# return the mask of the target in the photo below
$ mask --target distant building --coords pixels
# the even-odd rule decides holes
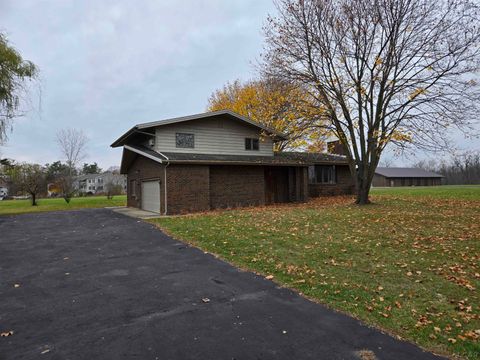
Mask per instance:
[[[377,167],[372,184],[375,187],[388,187],[411,186],[432,186],[441,185],[443,176],[435,173],[418,168],[397,168],[393,167],[389,168],[385,167]]]
[[[107,172],[99,174],[87,174],[76,177],[74,184],[75,189],[80,193],[93,195],[103,193],[107,191],[106,186],[110,183],[116,185],[120,185],[122,188],[122,193],[126,193],[127,184],[126,175],[118,174]]]
[[[6,180],[0,177],[0,200],[2,200],[8,196],[8,185]]]

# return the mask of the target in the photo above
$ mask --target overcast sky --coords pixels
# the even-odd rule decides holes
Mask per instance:
[[[98,162],[102,168],[120,164],[121,150],[108,147],[116,138],[137,123],[203,112],[211,93],[228,81],[250,79],[255,73],[252,64],[258,58],[262,48],[261,27],[267,15],[275,10],[271,0],[144,0],[140,1],[74,0],[0,0],[0,31],[6,33],[12,45],[18,49],[24,58],[33,61],[40,69],[40,81],[31,93],[32,103],[26,116],[16,120],[7,144],[0,148],[0,155],[22,161],[45,163],[62,159],[55,141],[55,134],[58,129],[70,127],[83,129],[89,139],[86,162]],[[466,148],[480,147],[478,140],[465,143]],[[407,163],[411,160],[397,159],[396,164]]]
[[[40,69],[41,105],[38,101],[37,89],[33,92],[30,110],[26,116],[16,120],[7,145],[0,148],[2,156],[22,161],[51,162],[61,158],[55,139],[55,133],[59,128],[70,127],[83,129],[89,138],[87,162],[97,161],[103,168],[120,163],[121,150],[108,148],[112,141],[137,123],[206,111],[207,100],[212,92],[230,80],[251,78],[254,74],[252,63],[258,57],[262,47],[261,27],[267,14],[274,9],[269,0],[252,0],[110,1],[76,1],[0,0],[0,31],[5,32],[11,42],[21,53],[23,57],[34,62]]]

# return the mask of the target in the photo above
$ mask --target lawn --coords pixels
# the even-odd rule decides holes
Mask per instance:
[[[97,196],[72,198],[68,205],[63,198],[58,198],[38,199],[38,206],[31,206],[31,200],[8,200],[0,201],[0,215],[11,215],[34,212],[57,211],[71,210],[85,208],[98,208],[116,206],[124,206],[126,203],[126,195],[119,196],[115,196],[113,199],[109,199],[105,196]]]
[[[424,186],[416,187],[394,187],[372,188],[372,194],[375,195],[409,196],[421,197],[440,198],[446,199],[479,200],[480,196],[480,185],[451,185],[447,186],[442,186],[428,187]]]
[[[478,360],[480,352],[480,297],[477,292],[480,287],[480,186],[394,189],[375,189],[372,193],[374,204],[362,207],[353,205],[351,197],[318,198],[304,204],[298,204],[245,209],[157,219],[152,221],[171,235],[218,256],[240,267],[273,277],[273,281],[297,290],[309,298],[346,313],[437,353]]]

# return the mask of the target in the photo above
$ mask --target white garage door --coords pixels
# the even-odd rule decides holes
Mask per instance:
[[[160,213],[160,181],[146,181],[142,183],[142,209],[145,210],[157,213]]]

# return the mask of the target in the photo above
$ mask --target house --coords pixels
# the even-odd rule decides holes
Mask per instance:
[[[176,214],[231,207],[259,205],[307,200],[309,196],[351,192],[351,179],[347,176],[348,168],[345,157],[327,154],[274,153],[274,142],[286,139],[285,135],[228,110],[223,110],[135,125],[112,144],[112,147],[123,147],[123,152],[120,172],[127,175],[127,205],[163,214]]]
[[[372,183],[372,186],[377,187],[388,187],[411,186],[432,186],[441,185],[443,176],[435,173],[418,168],[413,168],[377,167]]]
[[[8,184],[6,180],[1,177],[0,178],[0,200],[2,200],[8,196]]]
[[[74,187],[79,193],[92,195],[96,194],[100,194],[106,192],[108,184],[121,185],[124,194],[127,189],[127,181],[125,175],[117,174],[109,172],[98,174],[87,174],[81,175],[76,177],[74,181]]]

